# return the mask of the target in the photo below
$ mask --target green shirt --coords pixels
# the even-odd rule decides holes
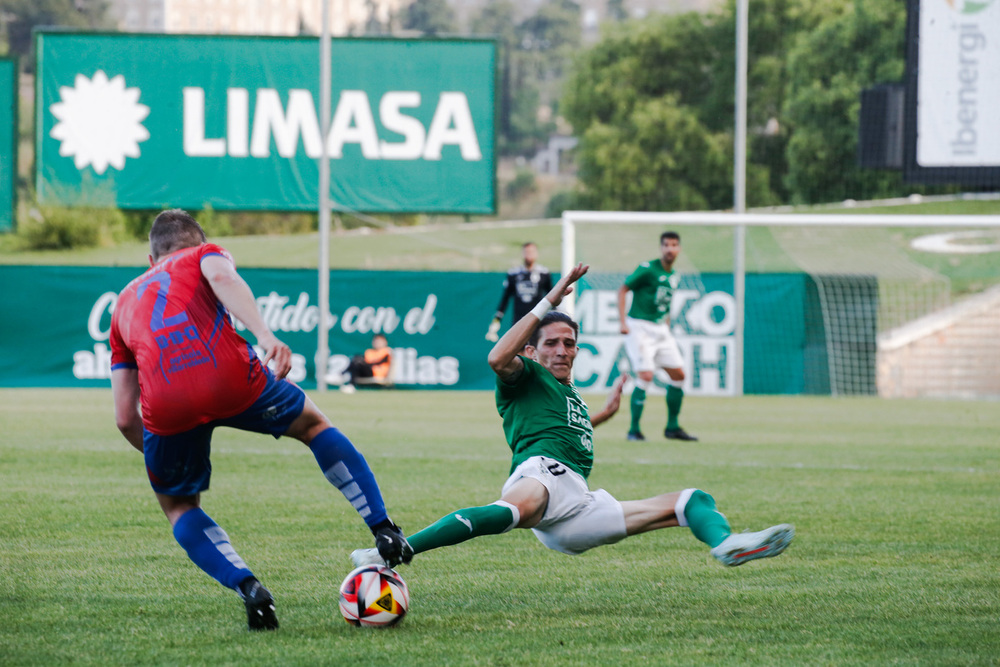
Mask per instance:
[[[533,456],[545,456],[557,460],[584,477],[588,477],[593,465],[593,430],[587,407],[574,386],[561,383],[547,370],[535,361],[521,357],[525,367],[523,372],[513,384],[508,384],[498,377],[496,383],[496,405],[503,422],[505,436],[513,454],[511,472],[524,461]]]
[[[634,293],[628,316],[633,318],[660,323],[666,321],[669,315],[672,296],[679,283],[679,277],[673,270],[665,271],[659,258],[639,265],[625,281],[625,285]]]

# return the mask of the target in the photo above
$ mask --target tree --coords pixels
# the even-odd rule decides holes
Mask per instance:
[[[520,41],[519,48],[525,52],[543,56],[536,58],[542,73],[549,71],[560,75],[564,66],[573,52],[579,48],[582,36],[580,8],[573,0],[552,0],[539,6],[536,14],[525,19],[518,27]]]
[[[609,19],[614,22],[621,22],[628,19],[628,12],[624,5],[624,0],[608,0],[606,7],[606,14]]]
[[[802,36],[811,34],[822,20],[838,11],[850,0],[753,0],[748,16],[748,179],[755,169],[765,171],[764,187],[778,200],[786,200],[788,196],[786,185],[789,126],[784,116],[785,97],[788,84],[787,71],[788,54]],[[735,45],[736,23],[736,0],[729,0],[723,9],[711,19],[710,40],[719,47],[711,68],[712,90],[700,106],[699,116],[712,130],[731,132],[735,122],[734,94],[736,55]]]
[[[870,198],[903,193],[899,173],[862,171],[856,163],[860,91],[877,83],[901,80],[905,69],[905,8],[903,4],[877,0],[856,0],[840,13],[826,18],[812,35],[802,35],[788,58],[789,83],[784,111],[791,127],[787,153],[789,167],[787,182],[793,200],[799,202],[839,201],[848,198]]]
[[[500,87],[498,151],[503,155],[525,154],[534,151],[555,129],[553,121],[540,119],[539,108],[554,103],[563,71],[580,42],[579,7],[568,0],[560,0],[540,6],[537,13],[518,23],[515,5],[507,0],[490,0],[472,20],[470,26],[473,34],[497,36],[500,44],[499,83]]]
[[[691,110],[678,104],[674,95],[645,100],[636,105],[627,120],[614,124],[595,122],[583,134],[578,154],[581,181],[585,184],[584,203],[591,208],[619,210],[691,210],[726,207],[731,200],[728,137],[708,131]]]
[[[562,101],[562,111],[580,138],[581,182],[593,206],[640,208],[651,204],[729,207],[730,198],[719,193],[717,175],[698,170],[716,169],[731,181],[731,161],[718,158],[731,150],[734,118],[736,0],[729,0],[717,13],[676,15],[620,24],[577,60]],[[855,163],[860,90],[876,83],[901,79],[905,33],[905,5],[894,0],[753,0],[749,16],[748,126],[749,134],[747,196],[750,206],[790,201],[811,202],[880,195],[898,190],[899,174],[860,172]],[[675,118],[670,130],[681,134],[676,137],[644,127],[637,120],[651,111],[650,101],[671,101],[657,113],[663,122]],[[679,189],[651,199],[643,179],[647,173],[670,178]],[[684,150],[709,151],[703,160],[686,159]],[[636,161],[626,169],[613,163],[617,160]],[[611,184],[608,179],[633,179],[630,183]]]
[[[108,3],[104,0],[0,0],[0,14],[4,15],[7,28],[8,46],[10,53],[18,55],[27,70],[33,70],[32,30],[37,27],[48,26],[88,29],[114,29],[114,22],[108,14]]]
[[[717,51],[709,38],[709,25],[704,16],[692,13],[627,24],[610,34],[577,61],[575,71],[568,81],[561,108],[581,140],[577,150],[584,201],[592,208],[630,210],[685,210],[727,207],[731,201],[731,138],[723,132],[713,132],[699,117],[698,109],[712,90],[709,74]]]
[[[584,129],[593,122],[614,123],[626,122],[637,104],[647,99],[673,95],[679,105],[698,108],[712,89],[712,81],[707,75],[715,57],[715,52],[704,16],[691,13],[677,16],[664,16],[646,21],[626,24],[606,37],[576,61],[574,70],[567,83],[562,103],[563,114],[576,130]]]
[[[510,146],[515,123],[513,116],[515,107],[512,70],[517,39],[515,24],[515,6],[507,0],[493,0],[482,7],[481,11],[471,21],[470,29],[473,34],[496,37],[499,43],[498,83],[499,87],[498,151],[502,154],[510,154]]]
[[[407,30],[415,30],[427,35],[434,35],[450,33],[454,33],[456,29],[453,12],[445,0],[415,0],[404,12],[402,20],[402,27]]]

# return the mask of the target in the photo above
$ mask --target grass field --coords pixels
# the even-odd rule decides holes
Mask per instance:
[[[145,481],[141,457],[122,440],[113,424],[110,393],[104,390],[4,390],[0,392],[0,498],[0,665],[348,665],[1000,665],[1000,499],[1000,411],[995,403],[809,398],[688,399],[684,425],[703,439],[698,444],[626,443],[624,413],[596,432],[597,464],[590,483],[626,500],[696,485],[712,493],[737,530],[789,521],[799,534],[785,555],[729,570],[718,565],[685,528],[647,534],[573,558],[544,549],[527,530],[426,553],[400,571],[412,590],[412,611],[399,627],[384,631],[351,628],[338,617],[335,589],[350,567],[346,554],[372,539],[347,502],[322,478],[310,454],[298,443],[231,431],[217,432],[213,457],[215,478],[203,506],[228,531],[238,551],[277,597],[281,630],[250,635],[240,601],[194,567],[174,541]],[[510,461],[489,393],[397,392],[315,395],[318,404],[362,447],[379,479],[394,518],[411,533],[452,509],[494,501]],[[662,429],[663,413],[647,409],[646,434]]]

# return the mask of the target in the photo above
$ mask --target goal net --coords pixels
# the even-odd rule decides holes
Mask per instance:
[[[582,387],[604,387],[630,368],[620,332],[617,308],[618,288],[639,263],[659,258],[659,234],[670,229],[680,234],[682,251],[674,266],[681,279],[671,304],[671,327],[686,361],[686,391],[696,394],[806,394],[961,397],[1000,397],[1000,347],[994,341],[1000,327],[1000,216],[867,215],[848,212],[827,214],[635,213],[568,211],[563,216],[563,270],[579,261],[592,265],[571,308],[581,325],[581,355],[577,360],[576,383]]]

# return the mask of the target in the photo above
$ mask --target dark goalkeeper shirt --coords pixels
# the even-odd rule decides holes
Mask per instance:
[[[552,281],[550,271],[543,266],[536,264],[531,270],[521,266],[509,270],[504,282],[504,290],[495,317],[502,319],[506,311],[509,300],[513,300],[513,321],[516,322],[529,312],[552,288]]]

